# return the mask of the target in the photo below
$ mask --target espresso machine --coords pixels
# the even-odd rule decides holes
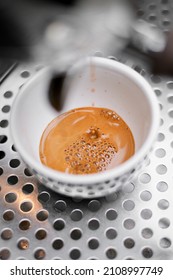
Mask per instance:
[[[0,10],[1,14],[0,21],[0,60],[30,61],[49,65],[57,71],[64,71],[68,68],[70,64],[84,56],[94,55],[96,51],[104,56],[112,55],[119,56],[125,51],[126,53],[131,49],[136,56],[142,53],[146,54],[148,57],[152,57],[164,51],[167,43],[167,39],[162,31],[157,25],[137,17],[138,1],[130,0],[118,1],[110,0],[106,1],[100,0],[91,0],[87,1],[81,0],[77,0],[43,1],[39,0],[33,1],[9,0],[0,2]]]

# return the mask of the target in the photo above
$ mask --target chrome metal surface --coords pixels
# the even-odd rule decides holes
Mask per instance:
[[[173,77],[162,77],[150,75],[144,65],[135,62],[129,57],[123,62],[133,67],[143,75],[152,86],[158,98],[161,116],[158,137],[146,167],[140,173],[138,177],[129,184],[122,187],[122,190],[109,197],[81,201],[59,195],[40,185],[35,178],[26,168],[15,149],[9,131],[10,111],[15,97],[23,83],[35,74],[40,68],[27,65],[16,68],[0,87],[0,259],[146,259],[173,259],[173,178],[172,174],[173,166]],[[171,1],[163,0],[158,4],[148,1],[144,1],[138,13],[143,19],[157,22],[165,31],[171,26],[173,7]]]

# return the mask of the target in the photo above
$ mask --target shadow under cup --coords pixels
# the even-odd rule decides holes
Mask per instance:
[[[156,136],[159,124],[159,109],[157,99],[150,86],[141,76],[129,67],[118,62],[103,58],[89,58],[79,62],[69,70],[67,82],[65,85],[62,97],[63,107],[61,111],[57,112],[51,105],[48,98],[48,89],[51,77],[51,73],[50,69],[43,69],[22,88],[15,100],[11,114],[11,133],[16,147],[22,158],[30,169],[37,177],[41,182],[53,190],[62,194],[74,197],[89,198],[104,196],[116,191],[124,183],[131,180],[144,163],[144,158],[148,155]],[[42,133],[47,125],[58,115],[72,109],[82,107],[90,107],[88,106],[103,107],[113,110],[120,115],[130,128],[134,137],[135,143],[135,154],[128,160],[117,167],[100,173],[85,175],[76,175],[59,172],[51,169],[41,164],[39,156],[39,145]]]

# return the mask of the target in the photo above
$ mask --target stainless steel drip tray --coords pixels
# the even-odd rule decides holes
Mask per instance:
[[[145,75],[157,95],[161,114],[160,127],[154,148],[146,167],[132,183],[123,186],[121,190],[113,195],[104,198],[81,201],[62,196],[39,184],[23,163],[13,144],[9,131],[10,111],[15,97],[23,83],[37,72],[39,67],[19,66],[1,86],[0,91],[0,172],[0,207],[1,211],[0,226],[1,233],[0,242],[0,259],[150,259],[173,259],[172,240],[173,232],[171,224],[173,219],[172,160],[173,138],[173,80],[156,76],[149,77],[145,71]]]

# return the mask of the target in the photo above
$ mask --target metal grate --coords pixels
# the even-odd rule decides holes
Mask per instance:
[[[128,57],[125,64],[130,64],[145,77],[152,86],[158,98],[161,116],[158,137],[146,167],[132,183],[123,186],[121,190],[113,195],[99,199],[85,200],[81,201],[62,196],[51,191],[38,183],[34,176],[29,172],[16,151],[11,139],[9,131],[10,112],[13,101],[23,83],[35,74],[39,67],[23,66],[16,68],[0,87],[0,259],[173,259],[173,231],[172,227],[173,221],[173,180],[172,176],[173,160],[173,77],[150,76],[142,64],[135,65]],[[157,23],[166,31],[172,25],[171,18],[173,6],[171,1],[162,0],[158,5],[150,1],[144,1],[138,13],[143,18]]]

